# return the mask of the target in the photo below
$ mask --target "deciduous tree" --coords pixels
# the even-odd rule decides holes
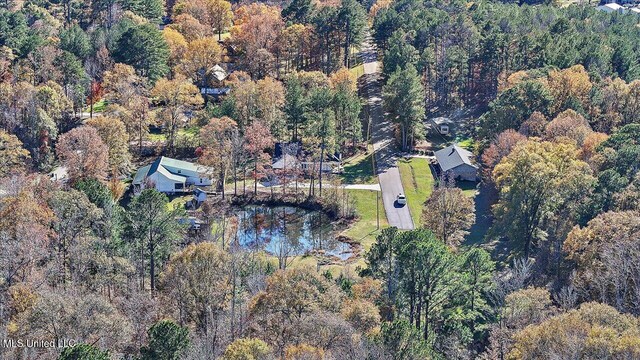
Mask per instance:
[[[229,155],[233,152],[233,140],[238,130],[236,122],[226,116],[222,118],[212,118],[207,125],[200,129],[201,147],[202,152],[199,157],[201,162],[205,165],[212,167],[218,179],[221,189],[223,199],[227,175],[233,163],[234,157]]]
[[[180,63],[180,67],[183,74],[193,79],[199,79],[200,88],[206,88],[212,72],[215,65],[221,62],[222,50],[215,39],[210,37],[206,37],[191,41],[188,45]]]
[[[165,131],[168,132],[167,148],[171,153],[174,148],[175,140],[177,131],[185,115],[185,112],[193,109],[203,103],[203,99],[197,87],[182,76],[176,76],[173,80],[161,79],[157,81],[151,93],[157,102],[163,105],[161,112],[161,117],[165,124]]]
[[[95,128],[88,126],[81,126],[70,131],[62,135],[56,145],[56,153],[66,168],[71,179],[75,180],[93,178],[105,181],[108,169],[109,155],[108,148],[102,140],[98,132]]]
[[[109,167],[116,175],[128,174],[131,166],[131,156],[129,152],[129,138],[124,123],[118,119],[105,116],[101,116],[88,120],[86,124],[96,129],[103,142],[108,147],[108,159]]]
[[[243,338],[234,341],[226,348],[224,354],[223,352],[222,360],[269,360],[272,352],[267,343],[259,339]]]
[[[492,174],[496,165],[514,149],[516,145],[526,140],[527,137],[517,132],[512,129],[508,129],[498,135],[491,143],[488,148],[484,150],[481,157],[484,167],[483,171],[486,179],[493,181]]]
[[[594,180],[588,165],[577,158],[577,151],[572,144],[556,144],[548,142],[528,141],[517,146],[494,169],[493,176],[500,193],[500,199],[493,209],[497,221],[494,225],[494,232],[522,244],[525,257],[528,257],[533,242],[542,238],[544,221],[561,209],[569,209],[592,188]]]
[[[253,158],[254,166],[253,176],[254,180],[254,193],[257,193],[257,185],[263,174],[265,167],[265,162],[269,160],[270,156],[264,151],[272,147],[273,147],[274,141],[268,127],[259,121],[254,121],[245,131],[245,135],[246,141],[245,148]]]
[[[217,352],[222,331],[220,327],[220,319],[222,311],[228,306],[231,295],[231,289],[229,269],[227,268],[229,260],[228,254],[216,245],[211,243],[201,243],[196,245],[191,245],[171,258],[163,275],[163,287],[179,311],[181,322],[193,323],[200,334],[206,335],[210,342],[211,353]]]
[[[463,240],[469,229],[475,220],[473,199],[465,195],[461,189],[449,184],[443,179],[425,202],[421,218],[423,227],[432,230],[436,236],[444,243],[453,248],[457,248]]]
[[[14,135],[8,133],[3,130],[0,130],[0,178],[13,174],[17,172],[23,171],[30,158],[29,152],[22,147],[22,142]]]

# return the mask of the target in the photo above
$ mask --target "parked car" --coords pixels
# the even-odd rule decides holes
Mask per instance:
[[[400,205],[406,205],[407,201],[406,196],[404,194],[400,193],[397,197],[396,202]]]

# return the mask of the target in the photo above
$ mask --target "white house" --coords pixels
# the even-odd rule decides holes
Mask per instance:
[[[201,175],[199,169],[195,164],[185,161],[169,158],[164,156],[157,159],[152,163],[139,169],[135,175],[132,184],[134,188],[134,192],[138,193],[146,187],[152,186],[160,192],[172,194],[178,192],[188,192],[191,186],[211,186],[211,180]]]
[[[625,13],[626,9],[622,6],[616,3],[609,3],[607,4],[596,7],[598,8],[595,9],[609,13],[616,12],[621,13]]]
[[[435,156],[442,173],[447,173],[452,175],[456,179],[471,181],[477,181],[478,177],[478,166],[474,164],[472,160],[474,156],[471,152],[455,144],[435,152]]]

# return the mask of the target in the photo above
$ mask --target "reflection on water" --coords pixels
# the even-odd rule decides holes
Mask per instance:
[[[328,256],[333,256],[345,260],[353,255],[350,245],[336,240],[330,219],[322,211],[310,211],[294,207],[281,207],[247,206],[237,213],[238,220],[237,239],[238,243],[244,248],[256,250],[264,250],[269,253],[278,256],[284,255],[288,256],[308,254],[312,252],[323,253]]]

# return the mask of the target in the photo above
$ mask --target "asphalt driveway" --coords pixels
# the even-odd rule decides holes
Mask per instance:
[[[361,55],[364,61],[364,85],[363,92],[367,97],[367,103],[372,126],[371,131],[376,163],[376,169],[382,193],[384,207],[389,225],[402,229],[409,230],[415,228],[408,205],[399,206],[396,201],[397,195],[404,192],[397,163],[397,157],[398,149],[394,140],[394,131],[393,124],[384,117],[382,100],[381,77],[378,67],[375,48],[371,41],[367,41]]]

